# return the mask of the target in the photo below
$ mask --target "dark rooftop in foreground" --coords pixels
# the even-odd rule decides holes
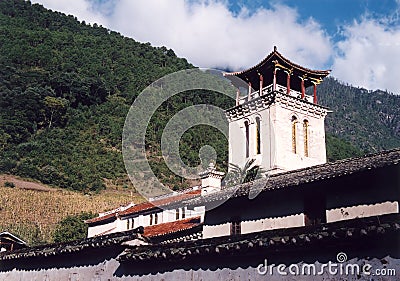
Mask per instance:
[[[305,168],[286,172],[269,176],[269,177],[236,186],[226,188],[220,191],[204,196],[184,201],[185,204],[196,205],[209,202],[223,200],[230,198],[249,196],[251,192],[266,192],[266,191],[293,187],[308,183],[320,181],[358,173],[364,171],[400,164],[400,148],[390,150],[355,158],[351,158]]]
[[[329,245],[363,243],[367,241],[378,241],[386,235],[394,234],[397,235],[400,233],[400,214],[391,214],[372,217],[360,218],[324,224],[316,226],[308,226],[282,229],[270,230],[234,236],[227,236],[161,245],[149,245],[132,248],[125,254],[120,257],[120,261],[142,261],[151,260],[151,262],[158,260],[167,260],[169,261],[185,259],[190,257],[213,256],[220,256],[218,257],[252,254],[257,253],[265,253],[268,251],[275,253],[281,251],[294,250],[315,247],[328,247]]]
[[[141,236],[143,232],[143,227],[138,227],[138,228],[128,231],[109,234],[70,242],[50,244],[34,247],[17,250],[16,251],[0,253],[0,260],[7,260],[23,258],[40,257],[56,256],[62,254],[77,252],[89,249],[102,248],[111,247],[116,245],[120,245],[124,242],[140,238],[145,241],[146,239]]]

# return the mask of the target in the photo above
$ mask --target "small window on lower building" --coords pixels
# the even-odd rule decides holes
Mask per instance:
[[[176,220],[179,220],[179,209],[180,208],[176,209]]]
[[[155,216],[154,219],[154,224],[158,224],[158,214],[157,213],[153,215]]]
[[[240,235],[241,233],[241,222],[239,218],[234,218],[231,223],[231,235]]]
[[[305,222],[304,222],[306,226],[313,225],[319,225],[323,223],[326,223],[326,198],[324,194],[317,192],[312,192],[314,193],[306,194],[304,196],[304,218]]]

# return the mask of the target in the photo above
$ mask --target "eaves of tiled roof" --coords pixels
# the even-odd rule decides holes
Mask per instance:
[[[146,211],[154,210],[158,210],[160,207],[164,207],[170,205],[177,204],[183,200],[194,198],[200,196],[202,190],[198,189],[168,197],[153,201],[141,203],[133,206],[123,211],[117,211],[104,216],[96,217],[85,221],[88,225],[93,225],[106,222],[115,220],[119,215],[119,217],[130,216]]]
[[[150,238],[160,236],[166,235],[168,234],[182,232],[180,231],[191,229],[200,225],[201,225],[201,222],[200,217],[193,217],[191,218],[190,218],[164,223],[159,224],[145,227],[143,235]]]
[[[274,175],[247,183],[223,189],[221,191],[197,198],[192,199],[184,203],[195,205],[203,205],[209,202],[225,200],[237,197],[249,196],[250,192],[267,192],[272,190],[296,187],[304,184],[342,177],[348,175],[355,174],[364,171],[376,169],[388,166],[399,165],[400,161],[400,148],[355,158],[351,158],[310,167],[286,172]]]
[[[386,215],[364,218],[360,218],[332,223],[328,223],[316,226],[310,226],[263,231],[235,236],[225,236],[170,244],[142,246],[128,249],[125,254],[119,257],[120,262],[141,262],[148,261],[155,262],[158,260],[162,261],[175,262],[183,259],[213,257],[237,256],[252,255],[256,253],[264,253],[271,252],[275,254],[281,251],[296,251],[313,247],[326,247],[336,245],[353,245],[356,243],[365,243],[365,241],[384,239],[385,235],[400,235],[400,214],[390,214]]]
[[[122,243],[131,240],[140,239],[144,241],[147,240],[140,235],[143,233],[143,227],[139,227],[129,231],[109,234],[70,242],[50,244],[40,246],[21,249],[9,252],[0,253],[0,261],[5,260],[10,260],[24,258],[49,257],[71,253],[75,253],[86,250],[91,249],[121,246],[123,249]]]
[[[240,76],[247,73],[258,69],[274,59],[278,58],[283,62],[292,68],[294,68],[300,71],[310,74],[322,76],[327,76],[332,71],[330,70],[312,70],[299,65],[293,62],[286,58],[280,53],[278,52],[276,47],[274,47],[274,50],[264,58],[264,59],[254,66],[242,71],[234,72],[228,72],[223,75],[228,76]]]

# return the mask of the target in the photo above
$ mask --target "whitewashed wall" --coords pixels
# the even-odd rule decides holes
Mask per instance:
[[[382,203],[373,204],[367,205],[362,205],[347,207],[332,209],[326,211],[327,223],[331,222],[351,219],[358,218],[374,216],[393,213],[399,213],[399,206],[398,202],[384,202]]]

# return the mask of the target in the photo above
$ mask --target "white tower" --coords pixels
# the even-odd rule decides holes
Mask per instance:
[[[238,76],[248,84],[248,94],[244,97],[240,97],[239,91],[236,100],[236,106],[226,111],[229,124],[229,162],[242,168],[249,159],[256,159],[255,163],[271,174],[298,169],[315,165],[326,163],[326,153],[324,120],[328,110],[324,107],[317,104],[316,87],[330,71],[311,70],[293,63],[281,55],[275,48],[273,52],[257,65],[245,71],[225,74],[226,78],[230,79],[234,84]],[[314,96],[305,95],[305,88],[314,86]]]

